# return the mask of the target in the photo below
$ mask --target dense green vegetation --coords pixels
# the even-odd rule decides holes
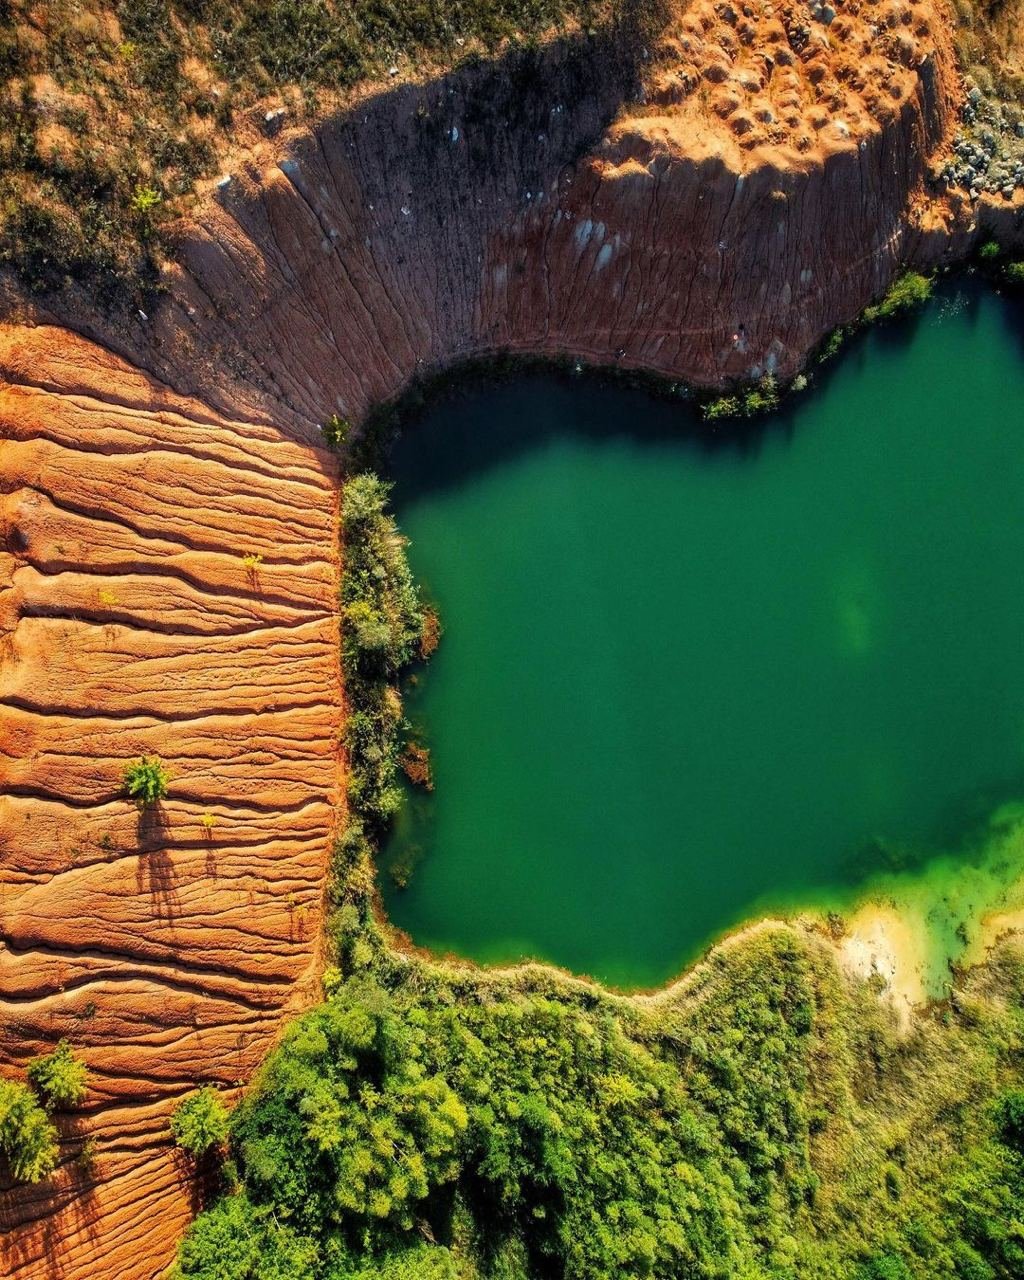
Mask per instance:
[[[77,1056],[66,1039],[62,1039],[50,1054],[34,1059],[27,1064],[26,1073],[30,1083],[42,1097],[48,1108],[67,1108],[75,1105],[83,1100],[87,1092],[88,1073],[85,1065]]]
[[[687,988],[651,1003],[614,998],[544,970],[472,975],[390,958],[353,966],[324,1005],[296,1023],[231,1122],[231,1141],[240,1181],[194,1228],[181,1252],[181,1273],[196,1278],[418,1276],[503,1277],[787,1277],[980,1279],[1017,1276],[1024,1267],[1024,1106],[1020,1095],[1024,1024],[1024,960],[1009,950],[959,991],[950,1009],[937,1011],[904,1036],[869,987],[848,995],[824,942],[781,928],[761,931],[715,956]]]
[[[177,1145],[195,1157],[201,1156],[224,1143],[228,1133],[228,1111],[214,1087],[206,1086],[182,1101],[175,1109],[170,1124],[172,1134]]]
[[[961,980],[950,1003],[922,1016],[906,1032],[871,982],[853,988],[841,977],[828,939],[802,929],[764,925],[720,948],[679,987],[651,1000],[616,996],[543,967],[477,972],[394,952],[374,915],[373,835],[393,811],[399,719],[395,678],[420,653],[428,630],[380,481],[364,474],[345,485],[344,657],[353,715],[368,717],[352,736],[353,816],[335,851],[331,930],[337,961],[325,974],[326,1001],[292,1026],[229,1121],[224,1194],[196,1223],[180,1249],[179,1275],[194,1280],[678,1280],[1010,1280],[1024,1269],[1024,953],[1005,945],[992,962]]]
[[[57,1150],[57,1132],[28,1085],[0,1078],[0,1151],[8,1173],[15,1181],[38,1182],[48,1176],[56,1166]]]
[[[283,96],[292,115],[304,116],[363,79],[382,76],[397,62],[404,71],[435,62],[447,65],[576,19],[588,25],[605,19],[607,7],[598,0],[467,0],[445,5],[426,0],[140,0],[46,0],[42,3],[0,0],[0,258],[30,291],[50,293],[74,281],[87,286],[91,299],[112,307],[144,303],[157,282],[161,260],[173,251],[174,225],[198,179],[215,173],[219,154],[251,140],[260,101]]]
[[[386,508],[388,486],[368,472],[348,478],[342,494],[342,528],[345,552],[342,592],[342,656],[348,702],[345,736],[349,765],[348,802],[357,827],[373,840],[379,837],[401,802],[402,794],[398,781],[404,721],[397,681],[404,670],[417,659],[427,658],[437,642],[437,617],[422,604],[406,560],[403,539]]]

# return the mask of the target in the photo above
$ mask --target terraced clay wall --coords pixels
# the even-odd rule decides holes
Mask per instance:
[[[339,676],[337,634],[336,486],[329,457],[269,427],[226,419],[167,389],[67,331],[0,331],[2,450],[0,590],[0,1066],[17,1077],[26,1060],[66,1036],[82,1051],[92,1078],[87,1101],[61,1125],[61,1165],[52,1181],[0,1194],[1,1274],[16,1277],[149,1277],[166,1265],[193,1207],[193,1190],[168,1141],[168,1117],[176,1101],[202,1081],[229,1087],[246,1080],[266,1052],[279,1023],[312,995],[324,869],[338,797]],[[122,797],[122,770],[141,754],[162,756],[172,775],[167,801],[143,814]],[[91,1169],[79,1159],[87,1139],[95,1150]]]

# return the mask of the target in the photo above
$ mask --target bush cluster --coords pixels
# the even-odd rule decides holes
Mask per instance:
[[[241,1184],[198,1220],[180,1252],[180,1275],[191,1280],[412,1280],[637,1280],[880,1280],[1009,1280],[1024,1273],[1024,1246],[1016,1226],[1024,1212],[1021,1063],[1024,1040],[1024,958],[1011,952],[991,991],[976,991],[907,1038],[868,988],[850,992],[825,947],[781,928],[762,930],[712,958],[678,993],[647,1003],[615,998],[546,970],[477,974],[414,961],[369,966],[358,976],[331,979],[329,1000],[294,1025],[231,1121],[231,1142]]]
[[[176,1108],[170,1122],[171,1133],[177,1145],[194,1157],[199,1157],[222,1145],[227,1138],[229,1114],[216,1089],[207,1085],[182,1101]]]
[[[5,1158],[8,1170],[14,1180],[26,1182],[38,1182],[48,1176],[56,1166],[57,1150],[57,1135],[54,1126],[30,1089],[25,1084],[0,1078],[0,1152]]]
[[[56,1167],[58,1152],[58,1134],[47,1112],[67,1109],[81,1102],[87,1093],[88,1072],[67,1041],[63,1038],[50,1054],[31,1059],[25,1068],[29,1084],[0,1078],[0,1153],[3,1157],[10,1177],[17,1181],[34,1183],[45,1179]]]
[[[906,272],[894,282],[881,302],[865,309],[862,318],[864,322],[869,324],[890,319],[897,315],[913,310],[923,305],[931,296],[933,289],[933,282],[931,278],[914,272]]]
[[[42,1097],[48,1108],[67,1108],[75,1105],[83,1100],[87,1092],[87,1070],[84,1063],[77,1057],[66,1039],[62,1039],[51,1054],[31,1060],[25,1070],[30,1083]]]
[[[342,544],[343,570],[341,590],[342,657],[347,703],[344,743],[348,759],[348,816],[344,831],[335,844],[330,881],[331,914],[328,926],[341,965],[349,971],[361,969],[373,959],[381,959],[386,951],[373,919],[375,880],[374,856],[402,800],[403,745],[409,728],[403,715],[399,681],[411,664],[428,659],[439,642],[440,626],[436,613],[423,604],[406,560],[406,543],[387,508],[390,487],[370,472],[348,477],[342,490]]]
[[[714,422],[742,417],[751,418],[770,412],[778,407],[780,397],[777,384],[773,375],[767,373],[754,384],[734,393],[722,395],[705,403],[702,410],[705,421]]]
[[[424,655],[424,642],[435,625],[421,601],[405,556],[405,542],[387,508],[389,487],[371,472],[350,477],[344,484],[342,498],[343,574],[341,593],[342,653],[348,709],[345,734],[349,768],[348,800],[352,813],[370,834],[381,834],[401,803],[402,793],[399,783],[401,736],[404,725],[398,681],[405,668]]]

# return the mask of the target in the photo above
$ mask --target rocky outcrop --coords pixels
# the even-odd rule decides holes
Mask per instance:
[[[324,869],[339,791],[335,479],[316,427],[335,411],[356,420],[426,370],[496,350],[585,357],[706,385],[797,370],[811,346],[881,293],[904,262],[936,263],[996,225],[1005,239],[1021,231],[1021,201],[975,205],[930,191],[926,176],[953,132],[961,97],[947,21],[932,0],[699,3],[676,10],[661,36],[572,37],[371,95],[309,130],[284,129],[212,187],[181,228],[181,253],[159,310],[122,329],[82,311],[68,328],[7,329],[0,334],[0,705],[0,993],[4,1025],[0,1067],[13,1073],[65,1034],[83,1049],[94,1083],[84,1109],[64,1125],[61,1172],[52,1184],[0,1193],[5,1271],[14,1277],[153,1277],[167,1262],[192,1206],[186,1178],[165,1140],[170,1107],[196,1083],[244,1081],[314,982]],[[140,815],[119,795],[125,762],[158,753],[172,768],[172,792],[155,816]],[[91,1168],[77,1157],[94,1140]]]
[[[163,1269],[194,1206],[187,1168],[169,1148],[167,1119],[174,1104],[200,1082],[232,1087],[252,1074],[283,1019],[313,995],[324,870],[338,796],[339,682],[337,632],[336,490],[330,458],[267,427],[229,420],[183,398],[66,331],[0,331],[0,427],[3,433],[0,526],[0,1067],[17,1076],[27,1059],[67,1035],[88,1063],[92,1084],[84,1105],[61,1121],[61,1164],[55,1179],[36,1187],[0,1190],[4,1277],[149,1277]],[[172,774],[167,801],[141,813],[121,796],[124,765],[143,754],[161,756]]]

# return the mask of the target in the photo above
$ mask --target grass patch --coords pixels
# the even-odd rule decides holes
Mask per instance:
[[[175,221],[199,179],[217,172],[218,157],[232,146],[247,146],[261,101],[286,99],[291,116],[302,118],[327,100],[400,64],[403,70],[442,66],[571,24],[591,29],[611,19],[612,5],[601,0],[466,0],[448,5],[425,0],[165,0],[48,0],[32,5],[0,0],[0,263],[11,269],[29,294],[51,295],[77,284],[107,310],[150,306],[158,290],[161,266],[175,252]]]

